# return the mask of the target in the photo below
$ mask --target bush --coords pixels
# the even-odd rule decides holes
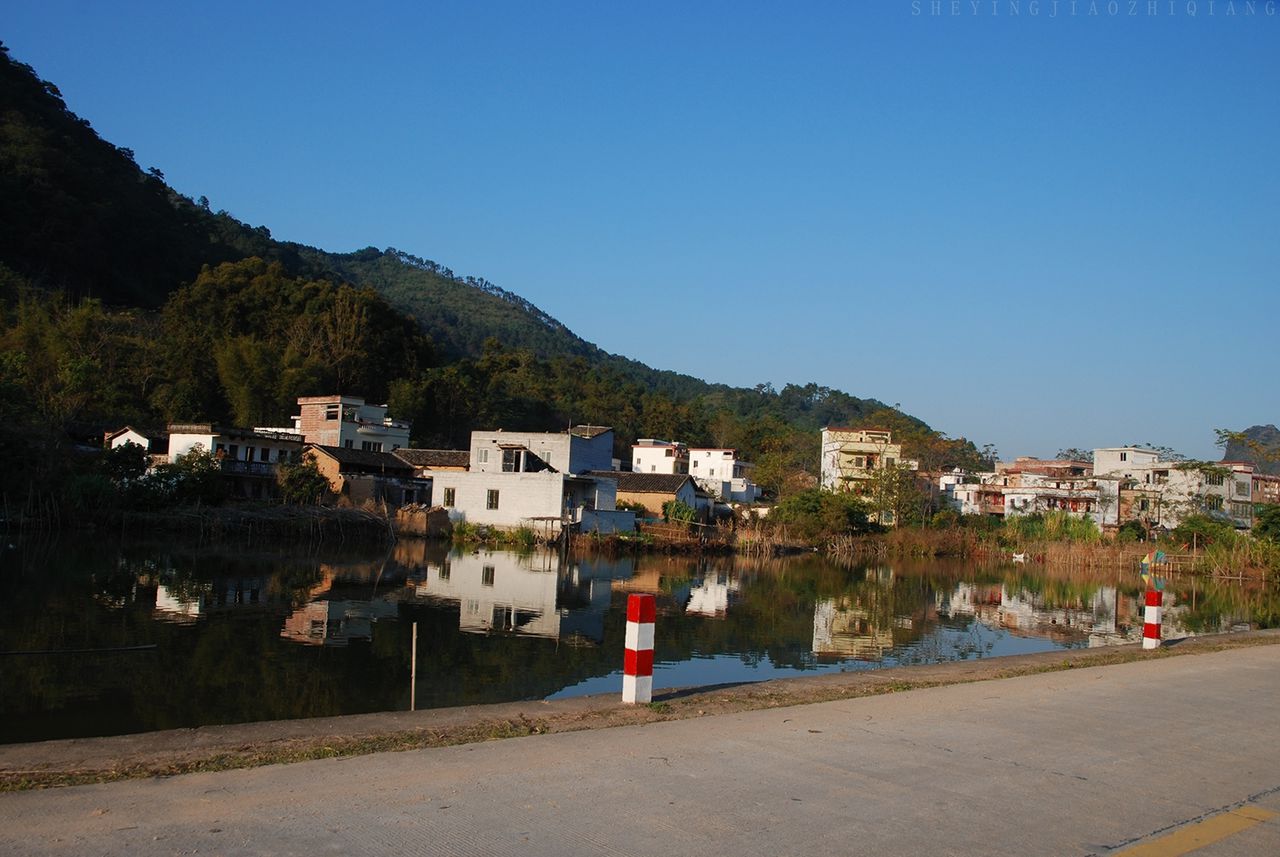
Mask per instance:
[[[1118,528],[1116,536],[1118,542],[1125,543],[1142,542],[1147,540],[1147,529],[1140,521],[1127,521]]]
[[[663,504],[662,508],[664,519],[673,523],[682,523],[686,524],[691,523],[695,520],[697,514],[696,509],[678,500],[671,500]]]
[[[1237,535],[1233,526],[1204,515],[1191,515],[1184,519],[1171,533],[1171,538],[1180,545],[1203,548],[1213,544],[1229,544],[1235,540]]]
[[[1273,542],[1280,543],[1280,505],[1271,504],[1258,507],[1252,532],[1257,538]]]
[[[946,508],[935,513],[930,520],[930,527],[934,529],[951,529],[961,525],[961,516],[959,512],[954,509]]]
[[[329,481],[319,470],[314,461],[308,460],[300,463],[286,463],[279,465],[277,472],[277,481],[280,488],[282,499],[287,503],[303,505],[317,505],[331,497],[332,493]]]
[[[850,493],[836,493],[815,489],[811,489],[791,495],[779,502],[767,519],[771,523],[787,527],[793,535],[811,543],[825,542],[837,537],[862,534],[879,529],[868,520],[868,507],[862,499]]]

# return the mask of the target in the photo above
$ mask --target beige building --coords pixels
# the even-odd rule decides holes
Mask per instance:
[[[902,446],[892,442],[892,433],[887,430],[872,428],[857,429],[829,427],[822,430],[820,484],[823,489],[835,491],[853,490],[858,482],[869,480],[876,471],[902,466],[915,470],[918,464],[914,461],[902,459]]]

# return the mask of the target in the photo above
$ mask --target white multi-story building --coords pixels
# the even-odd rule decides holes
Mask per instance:
[[[738,459],[736,450],[728,448],[692,448],[688,450],[689,473],[700,486],[718,500],[736,503],[753,503],[759,498],[761,491],[748,477],[755,465]]]
[[[640,439],[632,447],[632,471],[638,473],[651,473],[681,475],[689,473],[690,456],[689,449],[683,444],[678,442],[650,439]]]
[[[1190,461],[1162,461],[1155,451],[1136,447],[1095,449],[1094,472],[1099,492],[1100,524],[1117,526],[1131,520],[1171,530],[1190,514],[1206,514],[1245,529],[1252,525],[1254,465],[1242,463],[1214,463]]]
[[[634,529],[634,513],[616,511],[617,481],[586,474],[593,470],[608,470],[612,462],[613,431],[608,427],[578,426],[562,433],[479,431],[471,433],[469,470],[433,472],[433,502],[448,509],[452,521],[511,529],[525,527],[552,535],[567,527],[604,533]]]

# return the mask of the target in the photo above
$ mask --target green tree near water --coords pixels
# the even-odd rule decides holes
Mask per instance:
[[[869,519],[869,508],[862,499],[852,493],[835,493],[811,488],[785,498],[778,503],[769,515],[770,522],[787,528],[790,534],[815,545],[842,536],[865,534],[879,529]]]
[[[306,505],[317,505],[330,498],[332,493],[329,481],[319,470],[314,461],[308,460],[297,463],[283,463],[278,466],[277,479],[281,492],[282,499],[287,503]]]

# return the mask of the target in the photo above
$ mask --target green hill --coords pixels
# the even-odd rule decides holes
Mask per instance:
[[[171,190],[159,170],[139,168],[130,151],[102,140],[87,122],[68,110],[57,89],[0,47],[0,380],[10,412],[60,426],[207,418],[261,424],[286,418],[293,397],[335,390],[386,399],[415,423],[415,442],[457,445],[472,427],[556,430],[572,420],[615,424],[620,453],[636,436],[677,437],[693,444],[731,446],[808,472],[817,460],[817,428],[871,420],[892,427],[942,463],[965,463],[978,455],[968,441],[947,441],[920,421],[873,401],[814,384],[737,388],[655,368],[605,352],[514,292],[392,248],[341,254],[273,239],[265,226],[253,227]]]

